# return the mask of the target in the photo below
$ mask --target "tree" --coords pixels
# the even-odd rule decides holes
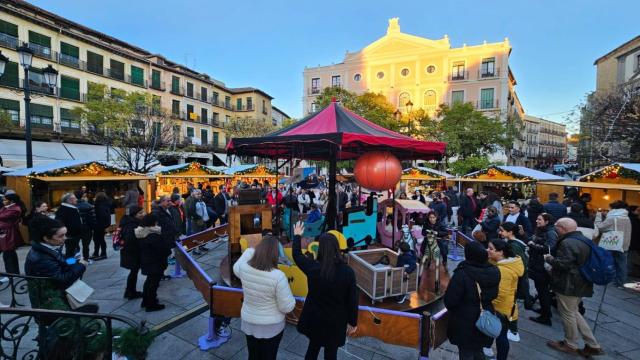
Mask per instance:
[[[292,125],[298,121],[298,119],[292,118],[286,118],[288,119],[284,119],[281,126],[283,128],[285,128]]]
[[[242,118],[238,117],[231,120],[225,126],[225,130],[229,138],[235,138],[256,137],[263,136],[278,129],[269,121],[268,123],[266,120],[247,117]]]
[[[17,128],[17,124],[12,120],[11,116],[6,110],[2,109],[0,109],[0,130],[6,130],[10,131],[16,128]]]
[[[107,93],[106,86],[99,84],[90,84],[88,96],[88,100],[83,107],[76,107],[73,112],[84,120],[91,140],[96,143],[107,145],[109,150],[115,152],[115,162],[120,164],[132,171],[144,173],[148,172],[160,163],[159,158],[168,154],[177,155],[186,149],[177,147],[180,139],[180,131],[175,122],[160,106],[159,99],[148,94],[137,92],[127,93],[114,89]]]
[[[439,126],[441,140],[447,143],[446,157],[457,156],[463,160],[471,156],[475,156],[479,157],[488,155],[493,153],[501,147],[508,146],[509,139],[507,138],[504,126],[498,118],[490,118],[475,109],[471,103],[457,103],[450,107],[444,104],[439,108],[438,115],[441,119]]]
[[[463,175],[486,168],[491,164],[487,156],[469,156],[469,157],[462,159],[457,160],[449,164],[449,168],[448,171],[453,174],[459,175]]]
[[[397,122],[394,117],[395,107],[388,101],[384,95],[367,92],[361,95],[349,91],[340,87],[326,87],[316,99],[316,105],[322,108],[330,104],[334,99],[339,102],[348,109],[370,121],[385,128],[393,130],[397,128]]]
[[[392,129],[417,139],[428,141],[440,141],[441,131],[440,122],[430,117],[426,111],[422,109],[418,109],[402,115],[400,121],[395,122],[395,128]]]

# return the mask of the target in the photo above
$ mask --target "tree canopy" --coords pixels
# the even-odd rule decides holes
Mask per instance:
[[[250,117],[239,117],[235,118],[232,118],[229,122],[225,124],[225,130],[229,138],[235,138],[258,137],[265,135],[276,130],[277,128],[271,121],[267,121]]]

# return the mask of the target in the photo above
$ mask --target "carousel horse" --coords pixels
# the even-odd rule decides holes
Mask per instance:
[[[405,242],[409,244],[411,250],[412,250],[416,253],[417,253],[416,249],[417,243],[416,245],[416,240],[413,236],[409,229],[409,226],[405,223],[402,227],[402,238],[400,239],[400,243]]]
[[[439,283],[440,261],[441,257],[440,250],[437,243],[437,231],[427,230],[427,234],[423,242],[426,241],[424,249],[424,254],[422,254],[421,267],[421,272],[420,277],[424,273],[425,269],[429,269],[432,262],[436,263],[435,264],[435,292],[438,293],[439,289]]]

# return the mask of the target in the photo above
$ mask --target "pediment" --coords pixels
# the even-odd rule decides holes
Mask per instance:
[[[401,33],[396,33],[394,34],[388,34],[371,44],[361,50],[359,54],[367,57],[374,56],[380,56],[391,55],[401,53],[412,53],[433,50],[445,50],[450,48],[449,40],[446,36],[442,39],[438,40],[433,40],[410,35]]]

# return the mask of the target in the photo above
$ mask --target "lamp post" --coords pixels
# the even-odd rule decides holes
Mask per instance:
[[[26,153],[26,168],[33,168],[33,163],[32,146],[30,106],[31,99],[29,85],[29,68],[31,67],[33,55],[33,51],[27,45],[23,45],[17,48],[20,63],[23,68],[25,73],[23,86],[24,92],[25,114],[25,131]],[[46,84],[51,88],[55,88],[57,84],[57,77],[58,73],[50,64],[42,70]],[[0,53],[0,78],[4,73],[5,68],[9,59]]]

